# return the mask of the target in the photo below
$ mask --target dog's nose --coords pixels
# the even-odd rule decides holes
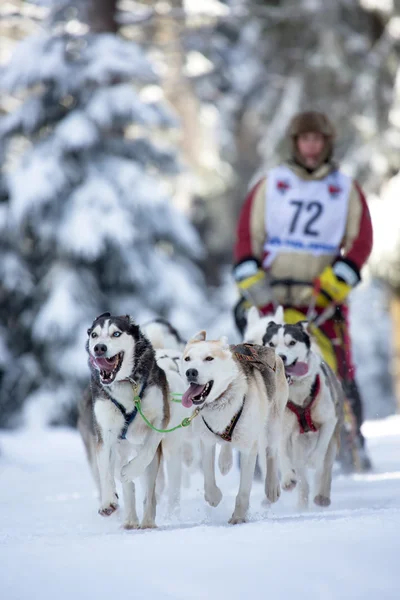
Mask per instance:
[[[198,375],[198,370],[193,368],[186,370],[186,376],[189,381],[194,381],[197,379]]]
[[[287,359],[286,355],[280,354],[279,355],[279,356],[282,360],[285,365],[287,360]]]
[[[100,356],[104,355],[107,351],[107,346],[104,344],[96,344],[94,348],[94,353],[95,351],[96,356]]]

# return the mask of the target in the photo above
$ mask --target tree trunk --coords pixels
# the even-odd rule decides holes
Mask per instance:
[[[199,118],[201,107],[190,80],[184,72],[185,62],[185,51],[182,46],[181,33],[184,26],[184,20],[178,20],[172,16],[165,15],[163,19],[157,19],[154,33],[155,43],[166,49],[168,58],[165,64],[167,68],[163,77],[162,86],[166,97],[173,107],[180,118],[180,146],[183,156],[189,167],[191,172],[199,176],[203,175],[201,167],[202,131]],[[188,210],[191,206],[194,189],[192,176],[184,175],[179,178],[176,199],[181,208]],[[183,9],[183,0],[172,0],[168,3],[172,9]]]
[[[115,19],[117,7],[117,0],[89,0],[88,13],[88,22],[90,29],[93,33],[116,33],[118,30],[118,26]]]

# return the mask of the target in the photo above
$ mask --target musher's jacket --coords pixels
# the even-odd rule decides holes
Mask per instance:
[[[235,265],[255,257],[269,274],[271,283],[290,280],[312,283],[328,265],[332,265],[338,257],[348,263],[357,274],[368,258],[372,248],[372,228],[370,214],[363,192],[357,183],[346,176],[333,164],[325,163],[311,174],[296,163],[288,162],[272,170],[253,187],[247,196],[240,215],[237,230],[237,238],[234,251]],[[273,286],[274,299],[277,303],[307,306],[311,298],[311,287],[297,283],[289,289],[287,284]]]

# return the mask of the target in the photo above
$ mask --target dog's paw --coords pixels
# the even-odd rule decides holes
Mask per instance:
[[[321,494],[319,494],[315,496],[314,501],[315,504],[322,507],[326,507],[330,505],[332,503],[331,502],[330,498],[325,496]]]
[[[118,508],[118,502],[114,502],[107,505],[99,507],[98,513],[102,516],[109,516],[115,512]]]
[[[143,520],[141,524],[140,525],[140,529],[156,529],[157,527],[156,523],[152,520]]]
[[[132,521],[128,520],[123,523],[123,528],[126,530],[135,530],[139,529],[139,522],[137,521]]]
[[[234,525],[246,523],[246,518],[241,516],[235,516],[235,514],[233,514],[231,518],[229,520],[229,524]]]
[[[228,445],[223,445],[220,452],[218,459],[218,463],[219,469],[222,475],[226,475],[230,471],[232,467],[233,461],[232,448]]]
[[[267,484],[266,487],[265,491],[266,495],[267,498],[270,503],[276,503],[278,500],[281,494],[281,490],[280,486],[279,481],[271,485]]]
[[[290,470],[282,479],[282,489],[285,491],[291,491],[296,487],[297,483],[296,475],[295,474],[294,470]]]
[[[220,489],[216,486],[215,487],[207,490],[205,490],[205,494],[204,496],[206,501],[210,506],[214,507],[218,506],[222,499],[222,493]]]

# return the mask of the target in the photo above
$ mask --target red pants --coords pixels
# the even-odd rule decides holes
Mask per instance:
[[[341,317],[333,317],[327,320],[320,326],[320,330],[333,342],[337,340],[333,345],[337,361],[339,378],[343,381],[354,381],[355,375],[355,369],[352,357],[350,336],[349,331],[348,315],[349,311],[347,305],[341,305],[340,309]],[[274,312],[274,308],[271,303],[261,309],[262,314],[268,315]],[[284,306],[284,308],[295,308],[306,315],[309,307],[304,307]],[[321,314],[325,309],[316,307],[315,310],[317,314]]]

